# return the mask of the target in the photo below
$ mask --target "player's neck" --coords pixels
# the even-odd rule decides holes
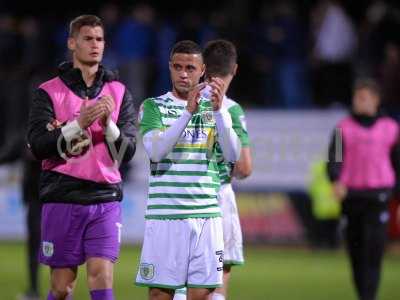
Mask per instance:
[[[179,99],[182,100],[187,101],[188,95],[188,93],[181,93],[179,92],[175,89],[174,88],[172,92],[173,96],[174,96]]]
[[[83,79],[87,87],[93,86],[92,85],[95,79],[99,66],[99,64],[91,65],[89,65],[83,64],[78,61],[74,61],[74,68],[78,68],[81,70],[82,76]]]

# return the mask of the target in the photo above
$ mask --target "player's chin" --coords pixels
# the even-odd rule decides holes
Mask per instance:
[[[89,65],[87,66],[91,66],[99,64],[101,61],[101,57],[94,57],[96,58],[91,57],[89,58],[85,60],[84,59],[84,64]]]
[[[175,89],[180,93],[188,93],[190,91],[190,87],[189,86],[177,85],[176,84]]]

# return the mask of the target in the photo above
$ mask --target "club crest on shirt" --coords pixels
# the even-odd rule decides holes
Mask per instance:
[[[155,269],[153,264],[141,263],[140,266],[140,274],[143,279],[147,280],[151,280],[154,276],[154,269]]]
[[[53,256],[54,252],[54,244],[50,242],[44,241],[43,240],[42,246],[42,250],[43,254],[45,257],[49,257]]]
[[[46,129],[49,131],[52,131],[63,126],[64,123],[61,122],[55,119],[54,119],[46,125]]]
[[[214,119],[213,120],[213,115],[212,111],[205,111],[203,112],[202,113],[202,119],[204,123],[213,123]]]

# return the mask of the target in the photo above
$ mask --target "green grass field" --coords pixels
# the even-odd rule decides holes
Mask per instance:
[[[246,247],[246,266],[234,268],[229,300],[346,300],[356,299],[350,280],[350,275],[346,257],[342,251],[334,252],[313,252],[301,249],[281,249],[261,247]],[[26,287],[25,249],[22,244],[14,243],[1,243],[0,248],[0,300],[11,300]],[[117,300],[147,299],[147,289],[136,287],[133,282],[136,271],[140,248],[126,245],[122,250],[120,259],[116,266],[115,275],[115,292]],[[400,255],[388,254],[385,259],[383,276],[380,291],[380,300],[393,300],[400,299]],[[89,298],[85,283],[85,270],[80,268],[79,280],[74,299],[79,300],[85,300]],[[48,270],[43,267],[41,271],[42,289],[42,295],[47,294],[48,284]]]

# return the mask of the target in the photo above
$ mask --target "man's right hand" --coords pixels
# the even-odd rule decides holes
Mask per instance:
[[[100,123],[103,127],[107,127],[108,124],[111,119],[111,116],[113,112],[115,109],[115,104],[114,100],[111,96],[105,95],[104,97],[103,95],[99,101],[103,103],[104,114],[103,115],[100,119]]]
[[[194,87],[189,91],[187,101],[188,101],[187,108],[188,112],[192,114],[196,113],[198,109],[200,96],[200,90],[201,90],[205,87],[206,83],[200,83]]]
[[[79,125],[82,129],[86,129],[96,120],[102,117],[105,113],[104,103],[100,102],[100,101],[96,103],[93,105],[88,105],[88,100],[84,100],[81,106],[80,110],[80,114],[77,120],[79,124]]]
[[[338,201],[342,202],[345,198],[347,195],[347,191],[348,193],[347,187],[338,181],[333,183],[333,191],[335,196],[338,200]]]

